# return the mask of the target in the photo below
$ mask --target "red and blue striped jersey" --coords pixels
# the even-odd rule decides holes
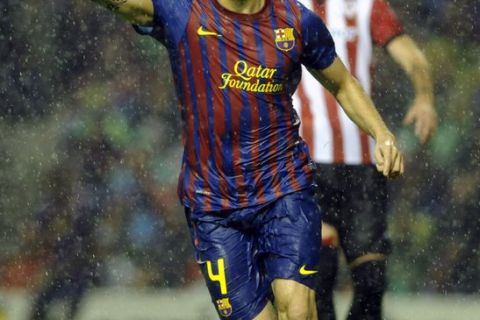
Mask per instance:
[[[328,67],[336,56],[333,40],[320,18],[294,0],[267,0],[263,9],[259,13],[248,15],[235,13],[227,10],[215,0],[153,0],[155,12],[153,30],[150,34],[166,45],[168,50],[182,116],[184,152],[178,190],[182,204],[194,210],[217,211],[252,206],[270,202],[286,194],[307,188],[311,185],[313,166],[306,145],[299,135],[299,119],[292,106],[291,97],[301,77],[301,63],[308,68],[321,69]]]

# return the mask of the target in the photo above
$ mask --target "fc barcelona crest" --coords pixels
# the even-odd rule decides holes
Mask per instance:
[[[229,317],[232,313],[233,309],[230,303],[229,298],[224,298],[216,301],[217,307],[219,314],[223,317]]]
[[[294,28],[280,28],[274,30],[275,34],[275,39],[276,47],[281,50],[284,51],[288,51],[294,48],[295,44]]]

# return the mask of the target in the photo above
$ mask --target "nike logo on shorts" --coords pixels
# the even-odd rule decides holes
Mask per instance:
[[[306,276],[312,275],[318,273],[318,271],[316,270],[310,270],[306,269],[306,265],[304,265],[300,268],[299,272],[301,275]]]

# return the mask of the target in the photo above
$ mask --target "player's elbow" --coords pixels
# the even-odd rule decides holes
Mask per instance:
[[[412,43],[409,51],[408,49],[408,54],[405,55],[403,63],[400,60],[400,64],[403,64],[406,72],[411,74],[417,72],[430,72],[430,65],[426,57],[422,51],[418,47]]]
[[[135,23],[142,26],[151,26],[153,23],[153,16],[144,12],[140,12],[135,15]]]
[[[421,51],[418,51],[418,53],[414,54],[407,65],[406,66],[405,71],[409,74],[413,76],[417,75],[421,75],[425,76],[430,74],[431,70],[430,64],[428,62],[426,58]]]
[[[419,53],[417,59],[417,65],[421,68],[426,72],[429,73],[431,72],[431,68],[430,64],[425,56],[422,51],[418,50]]]
[[[346,98],[357,92],[362,91],[361,87],[357,80],[354,76],[350,74],[346,74],[345,76],[341,78],[337,85],[335,94],[336,98],[341,100],[342,98]]]

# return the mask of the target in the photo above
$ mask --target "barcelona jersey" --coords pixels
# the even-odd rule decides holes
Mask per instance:
[[[321,69],[328,67],[336,56],[333,40],[320,18],[294,0],[267,0],[262,10],[255,14],[239,14],[227,10],[215,0],[154,0],[154,21],[150,34],[165,45],[168,50],[182,116],[184,152],[178,190],[182,204],[194,210],[205,211],[215,211],[248,207],[270,202],[284,195],[307,188],[311,185],[313,167],[306,145],[299,135],[299,120],[292,106],[291,98],[301,76],[301,63],[308,68]]]

